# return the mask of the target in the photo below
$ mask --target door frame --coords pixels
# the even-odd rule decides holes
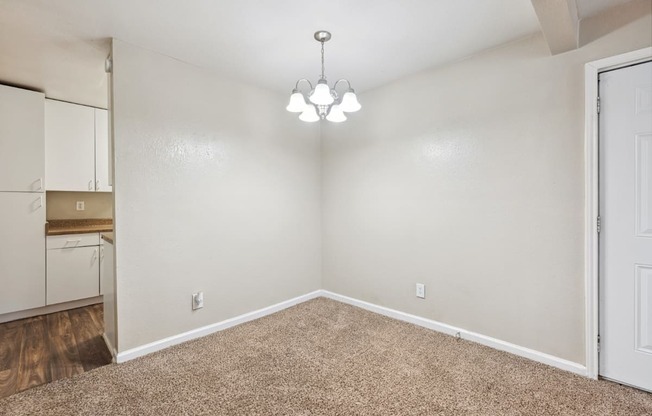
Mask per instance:
[[[589,378],[597,379],[599,374],[599,352],[598,348],[599,322],[599,240],[598,227],[599,203],[599,153],[598,78],[599,72],[629,65],[648,60],[652,58],[652,46],[642,49],[594,61],[585,64],[585,309],[585,355],[587,374]]]

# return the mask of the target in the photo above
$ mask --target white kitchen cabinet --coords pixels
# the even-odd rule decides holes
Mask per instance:
[[[45,100],[45,145],[46,189],[56,191],[98,191],[111,192],[109,177],[109,147],[108,116],[107,111],[90,107],[53,100]]]
[[[74,247],[60,248],[61,237],[71,241],[77,241],[80,235],[57,236],[57,240],[49,240],[53,237],[48,237],[47,264],[47,304],[49,305],[99,296],[100,247],[97,233],[87,235],[92,237],[93,245],[84,246],[81,244],[90,244],[87,239],[81,239]],[[58,244],[50,244],[54,241]]]
[[[105,246],[106,242],[102,239],[100,239],[100,253],[99,276],[99,294],[102,295],[104,294],[105,286],[104,280],[109,270],[107,270],[107,266],[105,263],[106,251]]]
[[[45,100],[45,115],[46,189],[60,191],[95,191],[95,121],[94,108],[52,100]]]
[[[0,192],[0,314],[45,306],[46,297],[45,272],[45,199],[43,194],[22,192]]]
[[[98,233],[87,233],[85,234],[71,234],[51,236],[47,236],[47,249],[49,250],[59,248],[71,248],[89,246],[96,246],[100,244],[100,238]]]
[[[44,95],[41,93],[0,85],[0,191],[31,192],[42,192],[45,172],[44,131]]]
[[[101,109],[95,109],[95,171],[96,185],[95,190],[102,192],[112,192],[109,167],[110,154],[109,147],[109,128],[108,111]]]

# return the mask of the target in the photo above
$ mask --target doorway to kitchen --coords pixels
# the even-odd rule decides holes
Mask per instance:
[[[112,362],[115,342],[114,309],[107,314],[105,304],[115,305],[115,293],[113,281],[113,202],[111,160],[110,121],[106,97],[98,93],[94,103],[65,101],[57,94],[0,84],[0,217],[2,237],[0,248],[0,398],[52,381],[74,376]]]

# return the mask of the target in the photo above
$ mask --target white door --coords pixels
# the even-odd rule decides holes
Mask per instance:
[[[45,217],[44,194],[21,192],[0,192],[0,314],[45,306]]]
[[[602,227],[600,235],[600,335],[601,339],[600,362],[600,373],[603,377],[647,390],[652,392],[652,61],[600,74],[600,212]]]
[[[69,191],[95,191],[95,113],[94,108],[57,101],[47,99],[45,103],[45,144],[46,190]]]
[[[43,192],[43,182],[45,171],[44,146],[44,94],[0,85],[0,191],[33,192]]]

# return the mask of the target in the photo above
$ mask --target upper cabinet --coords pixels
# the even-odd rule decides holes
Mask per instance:
[[[109,185],[108,118],[107,111],[90,107],[52,100],[45,100],[45,145],[46,189],[58,191],[112,191]]]
[[[44,142],[44,95],[41,93],[0,85],[0,192],[6,191],[27,192],[44,192],[45,163]]]
[[[95,191],[95,156],[94,141],[95,131],[94,108],[46,99],[45,110],[46,190],[69,191]]]
[[[97,191],[111,192],[112,190],[109,169],[110,154],[109,149],[109,128],[108,111],[101,109],[95,109],[95,164],[96,186]]]

